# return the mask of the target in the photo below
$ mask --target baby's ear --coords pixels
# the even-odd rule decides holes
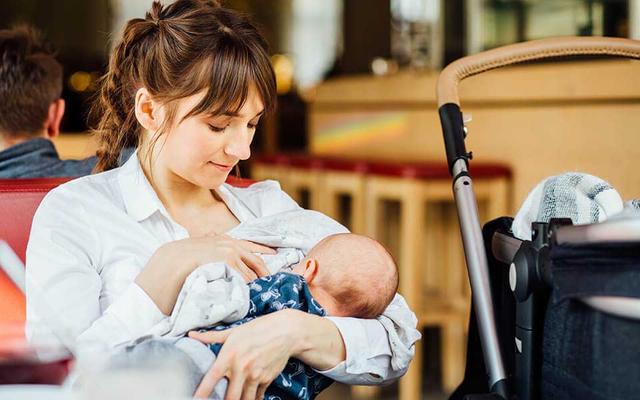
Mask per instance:
[[[308,258],[305,262],[304,267],[304,271],[302,275],[307,282],[307,283],[311,283],[315,278],[317,274],[318,269],[318,265],[317,261],[313,258]]]

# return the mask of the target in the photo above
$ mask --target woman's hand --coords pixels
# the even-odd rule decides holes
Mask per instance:
[[[246,400],[263,399],[268,386],[285,367],[289,358],[293,355],[292,334],[290,316],[286,311],[280,311],[253,320],[243,325],[222,331],[197,332],[192,330],[188,336],[204,343],[224,343],[213,365],[204,377],[194,395],[197,398],[208,398],[218,382],[225,377],[229,379],[225,400]]]
[[[201,333],[194,331],[190,332],[189,336],[204,343],[224,343],[218,357],[203,379],[194,397],[207,398],[221,378],[227,377],[229,381],[225,400],[263,399],[266,390],[269,385],[285,367],[289,358],[294,357],[317,370],[329,370],[345,359],[345,348],[343,340],[335,324],[328,319],[296,310],[287,309],[259,317],[243,325],[223,331],[212,331]]]
[[[269,273],[262,259],[253,253],[276,254],[274,249],[248,241],[235,239],[227,235],[217,235],[186,239],[170,242],[160,247],[153,255],[144,268],[136,278],[135,283],[142,288],[156,304],[165,315],[171,314],[179,293],[188,275],[199,266],[213,262],[223,262],[235,269],[242,275],[247,282]]]
[[[196,238],[191,238],[173,242],[179,256],[183,257],[185,253],[191,255],[191,264],[186,266],[186,277],[197,267],[208,263],[222,261],[239,272],[244,277],[247,282],[251,281],[259,277],[268,275],[269,273],[262,259],[254,253],[269,254],[276,254],[275,250],[269,247],[248,241],[236,239],[224,234],[207,236]]]

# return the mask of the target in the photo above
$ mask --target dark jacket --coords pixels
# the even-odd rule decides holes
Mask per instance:
[[[0,178],[4,179],[11,178],[33,178],[56,177],[76,177],[90,174],[97,161],[95,156],[82,160],[61,160],[53,144],[50,140],[43,138],[36,138],[18,144],[8,148],[0,152]]]

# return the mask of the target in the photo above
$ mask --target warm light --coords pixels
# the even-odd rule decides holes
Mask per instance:
[[[68,82],[71,89],[77,92],[83,92],[87,90],[90,86],[93,80],[92,74],[82,71],[77,71],[70,76]]]
[[[284,94],[290,91],[293,85],[293,80],[294,68],[293,63],[289,57],[285,55],[281,54],[276,54],[271,57],[271,59],[275,74],[276,78],[277,92],[279,94]]]

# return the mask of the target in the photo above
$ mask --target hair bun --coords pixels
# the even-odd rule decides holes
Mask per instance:
[[[164,7],[163,6],[160,2],[160,1],[155,0],[157,1],[153,1],[151,8],[146,14],[145,16],[148,21],[153,22],[157,25],[162,19],[162,12]]]

